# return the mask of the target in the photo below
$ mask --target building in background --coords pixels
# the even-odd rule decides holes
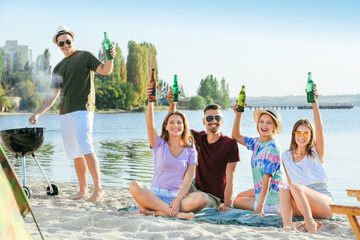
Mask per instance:
[[[13,69],[15,63],[18,63],[20,68],[24,69],[25,66],[31,66],[32,60],[32,50],[27,47],[29,46],[23,46],[18,44],[17,40],[7,40],[5,46],[1,48],[3,50],[5,59],[5,65],[4,67],[8,69]]]

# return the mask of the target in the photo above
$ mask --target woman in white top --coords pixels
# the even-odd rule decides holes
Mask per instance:
[[[325,148],[323,128],[317,99],[312,105],[314,115],[315,129],[309,119],[301,119],[296,122],[293,128],[290,149],[282,154],[282,160],[289,184],[289,189],[281,189],[280,194],[280,207],[283,223],[283,229],[288,230],[295,229],[292,225],[292,216],[304,216],[305,226],[308,232],[316,232],[318,227],[313,218],[328,218],[333,216],[329,204],[333,204],[334,200],[326,185],[327,177],[323,168]],[[318,93],[315,88],[314,93],[318,98]]]

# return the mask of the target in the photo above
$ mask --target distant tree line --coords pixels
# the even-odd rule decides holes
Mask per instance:
[[[157,52],[155,46],[150,43],[145,42],[138,44],[133,41],[128,41],[128,55],[126,61],[118,44],[113,42],[117,54],[114,60],[114,66],[113,71],[110,75],[106,76],[95,74],[96,103],[96,110],[120,109],[138,111],[144,111],[146,102],[146,87],[151,77],[152,68],[156,69],[156,78],[158,79],[158,75]],[[11,111],[15,107],[11,98],[20,96],[21,100],[19,110],[33,112],[38,108],[48,91],[51,80],[50,52],[47,48],[43,54],[39,55],[34,63],[28,63],[23,67],[20,62],[15,62],[11,65],[5,67],[5,62],[4,53],[0,50],[0,110]],[[187,107],[191,109],[200,109],[204,108],[206,104],[216,103],[226,108],[231,106],[231,101],[229,97],[229,90],[224,78],[220,82],[212,75],[210,75],[200,81],[200,85],[197,91],[198,95],[187,99],[182,85],[180,84],[181,98],[188,103]],[[172,83],[170,84],[162,80],[158,80],[158,99],[157,105],[168,105],[166,98]],[[106,61],[106,54],[102,46],[98,54],[98,58],[103,61]],[[58,108],[57,104],[53,106],[52,111]]]

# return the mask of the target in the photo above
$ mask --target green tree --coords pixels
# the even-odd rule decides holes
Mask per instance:
[[[205,98],[205,101],[207,105],[212,104],[214,103],[214,99],[209,95],[208,94]]]
[[[229,91],[228,86],[224,78],[222,78],[221,83],[221,87],[219,90],[219,83],[216,78],[212,75],[208,75],[206,78],[201,80],[200,85],[198,89],[198,95],[203,96],[201,97],[205,98],[207,104],[215,103],[221,105],[224,109],[230,107],[231,105],[231,101],[229,95]]]
[[[145,99],[145,94],[147,78],[147,67],[145,70],[144,48],[137,44],[133,41],[129,41],[128,46],[128,54],[126,67],[127,73],[127,81],[131,82],[135,89],[133,104],[138,105]]]
[[[1,81],[2,77],[2,74],[5,61],[4,54],[3,50],[0,48],[0,82],[3,82]]]
[[[224,109],[228,108],[232,106],[232,102],[229,95],[229,89],[228,84],[226,84],[225,78],[222,78],[221,83],[221,101],[219,103]]]
[[[168,93],[170,89],[170,87],[168,83],[162,80],[159,80],[158,83],[159,88],[157,94],[158,99],[161,99],[166,100]]]
[[[205,99],[201,96],[197,95],[198,96],[191,97],[189,101],[189,107],[191,110],[195,110],[204,109],[206,105],[206,103]]]
[[[182,84],[180,84],[180,86],[179,90],[181,94],[181,96],[182,98],[186,98],[186,96],[184,88]]]
[[[158,76],[157,67],[156,55],[156,51],[155,47],[151,44],[144,42],[140,44],[137,44],[133,41],[129,41],[128,46],[128,54],[126,67],[127,73],[127,81],[131,82],[135,88],[135,92],[133,101],[133,105],[137,106],[144,105],[146,98],[146,86],[150,79],[151,75],[152,68],[156,68],[156,76]]]
[[[204,98],[207,96],[211,96],[211,88],[210,83],[208,78],[204,78],[206,79],[201,79],[200,85],[197,91],[198,95],[202,96]]]
[[[0,87],[0,111],[4,111],[6,109],[12,108],[12,103],[9,97],[7,96],[6,95],[5,91],[2,85],[3,85],[2,76],[5,61],[4,54],[4,53],[1,48],[0,51]]]

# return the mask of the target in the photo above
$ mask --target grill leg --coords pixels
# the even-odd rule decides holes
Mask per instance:
[[[55,192],[54,191],[51,184],[42,168],[36,157],[34,153],[32,153],[32,155],[40,170],[48,184],[51,192]]]
[[[16,155],[14,160],[11,164],[11,167],[14,167],[18,158],[18,156]]]
[[[23,171],[23,187],[27,186],[26,185],[26,164],[25,155],[22,155],[22,159]]]

